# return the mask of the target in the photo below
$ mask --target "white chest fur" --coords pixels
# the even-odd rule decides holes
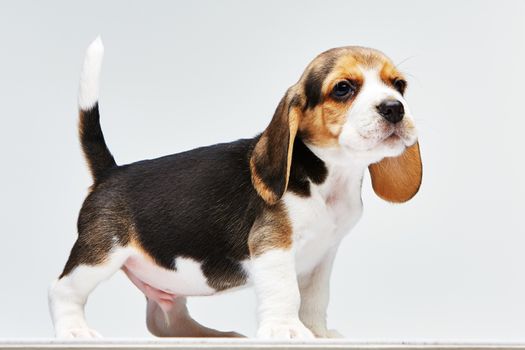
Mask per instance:
[[[363,169],[359,167],[351,169],[336,166],[329,168],[329,174],[324,183],[320,185],[310,184],[310,197],[301,197],[289,192],[283,197],[293,226],[293,246],[296,257],[296,270],[298,275],[310,272],[321,261],[328,251],[337,247],[343,237],[358,221],[362,213],[361,188]]]

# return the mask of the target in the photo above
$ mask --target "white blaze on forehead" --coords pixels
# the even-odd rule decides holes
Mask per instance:
[[[363,84],[354,102],[353,102],[351,110],[360,109],[370,110],[371,108],[376,113],[376,108],[384,99],[396,99],[401,101],[405,105],[403,97],[400,93],[391,86],[387,85],[381,78],[379,69],[363,69]]]

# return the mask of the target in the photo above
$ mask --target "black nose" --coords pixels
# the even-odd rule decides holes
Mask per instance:
[[[386,100],[380,103],[377,107],[377,109],[380,115],[390,122],[395,124],[399,122],[403,119],[404,115],[404,109],[403,105],[400,101],[389,99],[391,100]]]

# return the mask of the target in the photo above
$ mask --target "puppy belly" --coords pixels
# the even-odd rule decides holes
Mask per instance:
[[[177,269],[166,269],[155,264],[150,258],[143,255],[137,251],[130,256],[125,263],[122,269],[136,286],[149,298],[156,301],[164,310],[169,310],[173,304],[173,300],[178,296],[198,296],[215,294],[216,290],[208,285],[206,277],[202,273],[200,263],[190,258],[176,258],[174,265]]]
[[[175,298],[178,296],[176,295],[156,288],[146,283],[139,278],[133,273],[125,266],[123,266],[122,269],[126,274],[131,281],[145,294],[147,298],[155,301],[163,310],[167,312],[173,307]]]

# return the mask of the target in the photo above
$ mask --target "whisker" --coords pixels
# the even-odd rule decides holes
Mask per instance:
[[[411,56],[410,56],[404,59],[398,63],[396,64],[395,65],[396,68],[407,61],[413,58],[417,57],[417,55],[413,55]]]

